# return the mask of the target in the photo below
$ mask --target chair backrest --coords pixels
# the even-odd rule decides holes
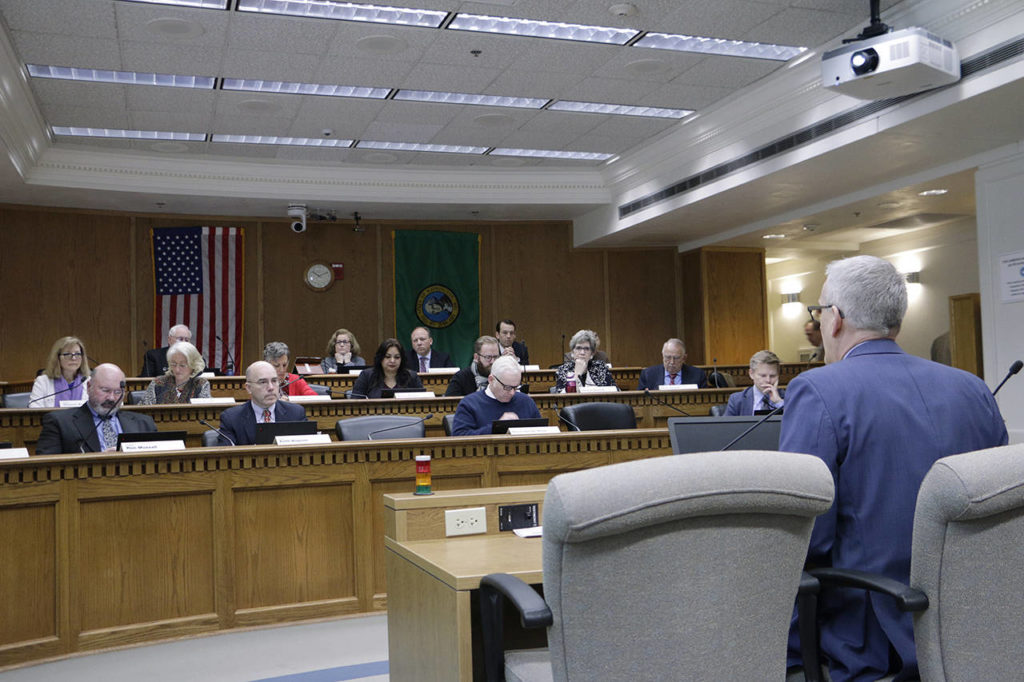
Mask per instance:
[[[708,377],[708,386],[714,388],[720,388],[735,387],[736,385],[734,377],[728,373],[717,371],[713,371]]]
[[[829,508],[833,498],[833,480],[823,461],[810,455],[760,451],[738,451],[646,459],[560,475],[550,481],[544,502],[543,567],[544,596],[554,615],[548,638],[554,679],[784,679],[788,628],[815,517]]]
[[[409,438],[421,438],[425,436],[425,428],[423,420],[417,417],[396,415],[372,415],[338,420],[336,424],[336,435],[339,440],[394,439]],[[391,429],[382,433],[373,433],[384,429]]]
[[[217,431],[211,429],[204,431],[201,437],[202,447],[213,447],[219,445],[219,435]]]
[[[576,404],[568,405],[560,410],[561,417],[571,423],[576,425],[578,429],[584,431],[608,429],[627,429],[636,428],[636,417],[632,406],[625,403],[595,402],[584,402]]]
[[[7,408],[28,408],[31,394],[28,392],[17,392],[15,393],[9,393],[1,395],[2,401],[1,406]]]
[[[712,405],[709,409],[709,416],[725,416],[728,404],[726,403]]]
[[[1024,640],[1024,593],[1021,589],[1021,567],[1024,563],[1024,443],[946,457],[937,461],[922,482],[915,509],[910,586],[923,590],[929,599],[929,608],[915,615],[914,629],[921,679],[938,681],[1020,679],[1020,642]]]
[[[442,417],[443,427],[446,436],[451,436],[454,426],[454,414],[447,414]]]
[[[330,395],[331,391],[329,386],[313,383],[306,383],[312,389],[319,395]],[[317,371],[319,372],[319,368]]]
[[[134,405],[141,405],[146,392],[145,390],[133,390],[129,392],[129,404]]]

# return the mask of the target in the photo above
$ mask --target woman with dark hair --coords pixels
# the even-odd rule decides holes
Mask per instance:
[[[417,374],[408,368],[405,351],[398,339],[390,338],[382,342],[376,351],[372,368],[363,371],[356,380],[352,390],[352,397],[380,398],[384,388],[399,388],[424,389]]]

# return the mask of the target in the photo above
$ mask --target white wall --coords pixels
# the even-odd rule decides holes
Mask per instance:
[[[786,261],[766,267],[769,286],[770,339],[772,348],[785,363],[799,361],[799,350],[808,346],[802,330],[807,317],[805,309],[797,318],[787,318],[780,300],[785,284],[799,281],[802,286],[801,304],[805,305],[817,303],[827,263],[838,258],[864,254],[886,258],[902,270],[919,269],[921,284],[909,287],[910,300],[902,331],[897,340],[907,352],[929,359],[932,340],[949,329],[948,298],[953,295],[980,291],[977,255],[976,220],[972,216],[936,227],[863,244],[859,252],[824,254]]]

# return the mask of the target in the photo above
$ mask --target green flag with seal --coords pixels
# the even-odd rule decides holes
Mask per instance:
[[[474,233],[418,230],[397,230],[393,232],[394,254],[396,332],[406,347],[413,329],[422,326],[430,330],[435,347],[448,353],[459,367],[466,367],[472,361],[473,345],[480,332],[479,235]]]

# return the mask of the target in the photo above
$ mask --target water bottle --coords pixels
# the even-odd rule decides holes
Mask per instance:
[[[577,388],[576,377],[574,371],[569,371],[566,376],[566,382],[565,393],[577,393]]]

